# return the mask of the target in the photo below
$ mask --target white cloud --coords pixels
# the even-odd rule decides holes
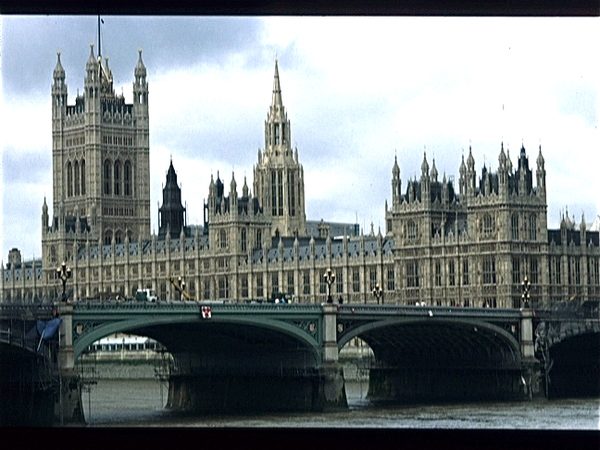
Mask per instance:
[[[278,53],[284,101],[305,174],[307,217],[354,222],[358,213],[360,225],[383,225],[385,199],[391,197],[391,169],[397,153],[404,183],[419,172],[425,147],[430,165],[434,156],[439,173],[457,178],[462,153],[466,156],[471,142],[478,172],[484,164],[496,169],[501,140],[510,150],[514,165],[523,141],[534,169],[540,140],[547,170],[549,227],[558,226],[558,212],[568,204],[570,213],[591,218],[600,212],[598,98],[600,25],[598,18],[421,18],[399,17],[270,17],[263,20],[265,27],[242,51],[233,51],[228,47],[211,52],[177,34],[177,26],[165,27],[169,41],[180,43],[181,49],[143,44],[150,91],[152,221],[156,229],[156,203],[162,201],[162,188],[171,153],[188,211],[189,223],[202,223],[202,201],[207,195],[210,176],[219,173],[228,190],[232,169],[240,191],[245,173],[252,190],[252,165],[256,163],[257,148],[264,146],[264,123],[271,100],[274,57]],[[27,162],[37,153],[48,160],[51,147],[50,71],[44,81],[48,87],[42,94],[2,92],[3,149],[15,149]],[[80,53],[63,49],[73,103],[76,81],[81,81],[89,49],[88,35],[71,38],[83,48]],[[19,235],[4,219],[2,256],[12,247],[39,248],[39,235]],[[112,73],[124,73],[115,89],[131,101],[132,60],[122,61],[111,55]],[[228,19],[214,19],[209,45],[218,45],[233,26]],[[27,217],[37,227],[43,194],[39,189],[26,192],[35,197]],[[3,192],[5,214],[10,218],[24,218],[25,210],[6,200],[8,193]],[[41,42],[49,28],[38,26],[29,33]],[[250,20],[235,24],[261,30]],[[34,65],[30,53],[24,53],[23,64]],[[56,55],[52,52],[46,65],[54,66]],[[126,54],[138,56],[136,43]],[[72,55],[81,53],[83,59],[75,64]],[[50,203],[52,185],[44,189]],[[23,162],[23,177],[30,173]],[[14,80],[3,86],[19,86]]]

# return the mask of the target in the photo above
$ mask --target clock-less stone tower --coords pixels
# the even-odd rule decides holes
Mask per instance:
[[[95,56],[93,43],[87,63],[83,94],[76,97],[73,105],[66,104],[68,95],[65,70],[62,65],[60,51],[53,75],[52,98],[53,221],[49,219],[46,198],[42,210],[42,240],[43,264],[48,278],[62,260],[67,260],[86,245],[98,246],[150,238],[150,191],[148,87],[141,49],[134,71],[133,104],[126,103],[124,96],[115,94],[107,56],[103,63],[101,54]]]
[[[282,100],[277,59],[276,58],[272,102],[265,125],[265,147],[263,152],[259,149],[257,166],[254,167],[254,191],[259,200],[264,213],[265,217],[271,221],[271,236],[307,236],[304,189],[304,174],[302,165],[298,161],[298,148],[292,149],[291,142],[291,127]]]

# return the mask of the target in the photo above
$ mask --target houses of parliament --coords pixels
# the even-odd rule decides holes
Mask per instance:
[[[540,146],[534,163],[522,145],[514,164],[501,142],[496,173],[483,167],[478,175],[472,152],[460,162],[458,186],[444,176],[441,181],[435,164],[424,155],[419,179],[401,180],[401,161],[391,161],[391,204],[385,199],[385,234],[361,231],[357,225],[306,220],[304,173],[297,148],[292,148],[290,121],[283,103],[278,64],[276,59],[271,105],[264,126],[264,148],[259,150],[250,188],[247,180],[211,178],[202,224],[188,225],[182,199],[187,182],[179,184],[172,160],[168,168],[159,215],[159,233],[151,234],[149,147],[149,91],[141,48],[134,74],[132,105],[114,92],[112,74],[106,59],[94,54],[93,44],[85,69],[84,91],[69,105],[66,78],[59,52],[53,75],[52,104],[53,218],[44,198],[41,215],[42,259],[23,261],[17,247],[10,251],[7,263],[2,265],[1,303],[39,303],[57,300],[63,288],[56,269],[64,261],[73,271],[66,288],[73,302],[95,299],[133,298],[138,289],[155,289],[160,301],[175,301],[181,298],[170,278],[185,281],[185,293],[193,300],[264,301],[283,296],[296,303],[321,303],[327,300],[329,289],[335,302],[506,308],[521,307],[522,282],[526,276],[531,283],[530,296],[535,307],[548,307],[563,301],[600,300],[599,232],[588,230],[583,217],[578,225],[565,213],[558,229],[547,229],[546,163]]]

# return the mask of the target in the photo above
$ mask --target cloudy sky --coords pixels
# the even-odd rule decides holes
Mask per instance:
[[[309,17],[230,18],[174,17],[105,17],[102,32],[102,54],[109,57],[116,90],[132,101],[133,73],[141,46],[149,81],[152,226],[157,229],[157,206],[171,155],[188,209],[188,223],[201,223],[211,174],[219,174],[228,188],[233,170],[239,187],[246,175],[250,187],[258,150],[264,146],[264,125],[271,100],[275,55],[279,60],[282,96],[291,123],[292,139],[304,167],[307,215],[309,219],[358,223],[369,232],[371,222],[384,229],[384,200],[391,201],[391,170],[397,154],[404,188],[408,179],[419,176],[424,150],[431,167],[433,158],[439,173],[458,178],[459,164],[471,144],[479,175],[484,164],[495,171],[502,140],[514,163],[523,142],[534,168],[540,144],[546,161],[549,227],[558,227],[561,212],[592,222],[600,212],[600,140],[598,135],[600,22],[598,18],[507,18]],[[9,248],[18,247],[26,259],[41,256],[41,206],[46,195],[52,216],[51,103],[52,72],[60,49],[71,104],[82,87],[91,41],[98,45],[96,16],[5,16],[0,18],[1,130],[1,258],[6,263]]]

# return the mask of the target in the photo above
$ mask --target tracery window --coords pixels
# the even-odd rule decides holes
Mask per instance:
[[[73,195],[73,170],[71,162],[67,162],[67,196],[70,197]]]
[[[519,240],[519,217],[516,213],[512,215],[511,220],[511,228],[512,240],[517,241]]]
[[[483,258],[483,284],[496,284],[496,275],[495,256],[488,256]]]
[[[114,195],[120,195],[121,171],[121,165],[120,161],[116,161],[118,162],[115,162],[114,171]]]
[[[483,220],[483,232],[486,236],[487,235],[491,234],[493,231],[493,220],[490,214],[485,214]]]
[[[415,240],[417,236],[418,228],[416,223],[412,220],[411,219],[408,223],[408,239],[411,240]]]
[[[536,216],[532,214],[529,218],[529,240],[533,240],[532,241],[536,240],[537,236],[537,225]]]
[[[111,162],[107,159],[104,164],[104,194],[106,195],[110,195],[111,191]]]
[[[131,171],[131,163],[128,161],[126,161],[124,167],[124,195],[126,196],[130,196],[132,195],[131,184],[131,180],[132,176]]]

